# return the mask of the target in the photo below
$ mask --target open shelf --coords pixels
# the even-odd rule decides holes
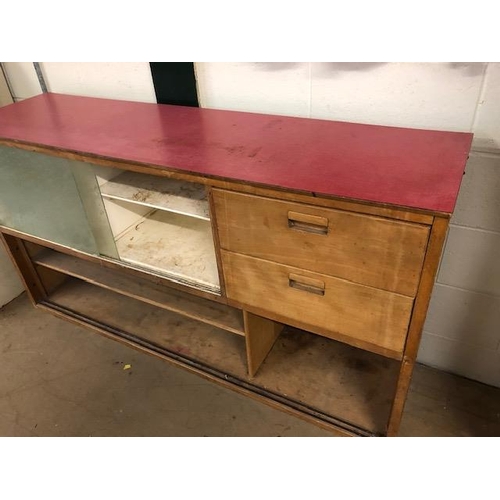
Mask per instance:
[[[130,276],[120,271],[106,268],[97,264],[80,259],[76,257],[48,249],[34,255],[33,262],[39,266],[70,276],[75,277],[95,285],[161,308],[172,311],[183,316],[198,320],[224,330],[240,335],[244,335],[244,329],[242,312],[235,308],[163,286],[155,284],[140,278]]]
[[[252,379],[248,376],[245,359],[245,345],[243,337],[226,333],[217,328],[131,298],[69,276],[41,305],[111,337],[140,346],[200,373],[207,372],[212,377],[262,396],[326,421],[341,422],[346,428],[362,435],[384,434],[399,368],[399,362],[297,329],[285,328],[256,376]]]
[[[132,172],[124,172],[101,186],[101,195],[106,198],[119,200],[167,211],[185,215],[204,220],[210,220],[209,207],[205,187],[200,184]]]
[[[182,316],[173,312],[147,304],[69,276],[65,282],[49,295],[49,302],[106,326],[122,331],[151,344],[211,365],[228,373],[237,373],[242,375],[246,372],[245,341],[243,337],[231,334],[213,326]]]
[[[220,291],[218,271],[211,226],[209,221],[191,218],[176,214],[157,210],[152,212],[135,224],[120,234],[116,240],[116,246],[120,259],[131,264],[162,273],[180,282],[192,285],[216,293]]]

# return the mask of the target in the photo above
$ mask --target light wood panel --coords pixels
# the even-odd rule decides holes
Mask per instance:
[[[215,212],[221,247],[227,250],[310,270],[413,297],[417,288],[429,233],[428,226],[388,220],[370,216],[230,192],[214,189],[213,193]]]
[[[213,201],[212,189],[207,186],[207,194],[209,205],[210,221],[215,252],[216,261],[217,265],[220,291],[219,290],[220,296],[225,298],[225,286],[220,253],[220,244],[218,231],[215,218],[211,215],[215,213]]]
[[[416,209],[409,209],[381,204],[370,204],[361,200],[350,200],[331,197],[316,193],[312,193],[300,192],[240,183],[224,181],[214,181],[212,186],[238,192],[302,203],[348,211],[363,214],[368,214],[393,219],[431,225],[433,221],[433,216],[429,212]],[[443,216],[446,214],[439,214]]]
[[[51,269],[83,280],[98,286],[180,314],[184,316],[199,320],[225,330],[240,335],[244,335],[244,329],[242,313],[237,309],[159,285],[151,283],[143,279],[130,276],[122,272],[104,268],[98,265],[79,259],[75,257],[47,249],[42,253],[37,254],[33,261],[40,267]]]
[[[227,296],[243,306],[248,305],[289,318],[289,322],[299,321],[303,325],[319,328],[318,333],[334,339],[337,332],[345,337],[347,342],[351,339],[364,341],[398,353],[403,351],[413,300],[405,296],[357,284],[344,280],[222,250],[222,257]],[[321,283],[324,289],[322,294],[291,286],[291,276],[304,278],[304,286],[319,289]]]
[[[253,314],[247,311],[243,311],[244,319],[246,343],[246,349],[248,366],[248,370],[250,377],[254,377],[261,365],[272,348],[283,328],[282,324]]]

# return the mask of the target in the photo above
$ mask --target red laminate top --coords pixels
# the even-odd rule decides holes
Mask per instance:
[[[351,199],[449,213],[453,211],[473,134],[412,129],[270,115],[131,102],[53,94],[44,94],[0,109],[0,138],[114,159],[125,160],[204,175]]]

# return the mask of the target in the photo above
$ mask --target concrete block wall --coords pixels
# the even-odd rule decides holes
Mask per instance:
[[[500,387],[500,154],[480,151],[478,146],[470,155],[455,212],[452,218],[423,336],[419,354],[419,361]],[[487,143],[492,144],[493,137]]]
[[[500,387],[500,246],[500,63],[195,63],[200,103],[202,107],[248,111],[398,126],[474,132],[475,138],[455,213],[452,220],[425,327],[419,357],[421,362]],[[41,63],[49,91],[150,102],[155,100],[148,63]],[[31,63],[6,63],[6,70],[17,100],[41,93]]]

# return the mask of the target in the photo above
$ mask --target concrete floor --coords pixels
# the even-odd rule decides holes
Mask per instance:
[[[159,359],[139,352],[33,308],[24,294],[0,310],[0,436],[331,436],[328,432],[198,377]],[[500,389],[488,386],[419,365],[415,372],[400,432],[400,436],[500,436]],[[131,369],[123,370],[125,364],[131,365]]]

